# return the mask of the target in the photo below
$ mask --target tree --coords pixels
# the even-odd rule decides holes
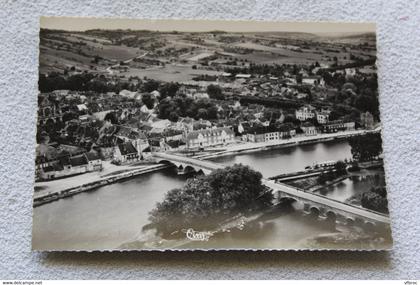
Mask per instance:
[[[95,55],[93,61],[92,59],[92,63],[98,64],[100,60],[104,59],[103,58],[97,55]]]
[[[154,97],[149,93],[145,93],[147,94],[143,94],[142,98],[142,102],[145,104],[148,109],[153,109],[155,101]]]
[[[353,137],[349,139],[349,143],[351,147],[351,152],[355,160],[362,161],[368,161],[372,159],[377,157],[382,151],[382,141],[381,137],[379,133],[371,133],[361,136]]]
[[[223,95],[221,87],[217,85],[210,84],[207,88],[207,94],[208,94],[210,98],[219,100],[223,100],[224,99],[224,95]]]
[[[318,177],[317,180],[317,182],[321,184],[325,184],[328,181],[334,180],[337,176],[338,173],[331,170],[329,170],[329,171],[321,173]]]
[[[207,117],[210,119],[216,119],[218,116],[218,108],[214,105],[210,106],[207,110]]]
[[[371,95],[362,95],[357,97],[354,102],[354,107],[355,107],[362,112],[366,112],[367,111],[374,115],[378,118],[379,112],[379,104],[378,97],[373,94]],[[372,91],[365,91],[364,94],[370,94],[368,93]]]
[[[379,195],[382,197],[386,198],[387,196],[387,192],[385,188],[386,187],[372,187],[370,190],[370,191]]]
[[[118,122],[118,120],[116,114],[113,112],[109,112],[111,113],[107,113],[104,118],[105,121],[108,121],[112,123],[110,124],[117,124]]]
[[[245,214],[255,210],[259,210],[272,205],[273,194],[264,187],[261,182],[262,174],[251,169],[250,167],[239,164],[213,171],[209,176],[199,176],[192,179],[188,179],[184,187],[180,189],[174,189],[168,192],[162,202],[158,203],[154,209],[150,212],[149,220],[159,233],[166,237],[170,237],[173,232],[192,227],[197,230],[208,230],[217,227],[217,225],[225,220],[238,214]]]
[[[349,173],[350,172],[360,171],[360,168],[357,162],[355,161],[353,161],[351,165],[348,169]]]
[[[64,113],[62,117],[62,121],[65,122],[70,121],[70,120],[78,118],[78,115],[74,112],[68,112]]]
[[[203,99],[195,100],[184,95],[178,95],[172,98],[168,97],[160,101],[158,108],[158,114],[159,118],[164,119],[169,119],[173,121],[175,118],[175,114],[179,117],[189,117],[197,119],[217,119],[217,108],[212,101],[207,99]],[[173,114],[170,116],[171,113],[175,113]]]
[[[342,115],[338,112],[336,111],[338,110],[333,109],[329,115],[329,120],[331,121],[338,120],[341,116]]]
[[[201,109],[198,109],[198,118],[202,118],[203,119],[207,118],[207,114],[208,115],[207,109],[203,108],[199,108]]]
[[[161,96],[161,99],[168,97],[174,97],[179,89],[180,85],[177,83],[169,82],[171,83],[167,83],[162,86],[161,86],[159,91]]]
[[[300,73],[296,75],[296,81],[298,84],[302,84],[303,77],[302,74],[301,75]]]
[[[147,92],[151,92],[157,90],[158,90],[160,85],[158,81],[152,79],[145,82],[142,87],[142,91]]]
[[[325,173],[322,173],[318,176],[317,181],[319,184],[325,184],[327,182],[327,178]]]
[[[366,192],[362,194],[361,203],[362,207],[376,211],[384,213],[388,213],[389,212],[388,207],[388,202],[386,198],[374,192]]]
[[[347,166],[345,162],[341,161],[337,161],[335,165],[335,170],[337,175],[343,175],[347,174],[346,168]]]
[[[175,112],[173,111],[169,113],[169,115],[168,119],[173,122],[177,122],[179,118],[178,114]]]

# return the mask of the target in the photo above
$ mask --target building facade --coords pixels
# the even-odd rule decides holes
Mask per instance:
[[[324,124],[328,123],[329,119],[329,115],[332,112],[327,109],[323,109],[317,112],[316,113],[317,122],[320,124]]]
[[[305,121],[309,119],[314,118],[316,114],[315,111],[316,110],[313,106],[309,105],[308,105],[300,108],[295,111],[295,115],[297,119],[301,121]]]
[[[364,112],[366,113],[362,113],[360,118],[361,122],[361,125],[367,129],[373,129],[374,125],[374,120],[373,115],[369,112]]]
[[[267,141],[272,141],[279,140],[280,138],[280,133],[277,131],[273,132],[264,133],[264,141],[269,142]]]
[[[95,152],[90,152],[77,155],[68,155],[60,156],[53,160],[46,161],[41,158],[37,158],[37,162],[42,162],[37,165],[37,179],[44,180],[48,180],[81,174],[89,172],[100,171],[102,170],[102,162],[99,155]]]
[[[114,156],[114,161],[122,164],[134,162],[139,160],[140,158],[138,151],[133,145],[131,142],[125,142],[119,144],[115,147]]]
[[[345,131],[354,130],[355,128],[355,123],[353,122],[344,122],[341,120],[335,120],[337,121],[332,121],[328,123],[321,126],[320,129],[322,133],[334,133],[340,131]]]
[[[199,148],[211,146],[222,145],[235,142],[235,137],[234,132],[229,128],[216,128],[214,129],[208,129],[193,131],[187,134],[186,139],[187,148]]]
[[[304,123],[301,127],[302,130],[306,136],[312,136],[317,134],[317,130],[316,127],[312,124],[308,122],[306,123]]]

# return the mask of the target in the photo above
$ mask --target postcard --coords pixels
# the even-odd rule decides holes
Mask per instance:
[[[39,251],[180,250],[384,250],[393,248],[383,160],[376,57],[377,47],[375,25],[367,23],[161,20],[41,17],[39,38],[39,73],[32,248]]]

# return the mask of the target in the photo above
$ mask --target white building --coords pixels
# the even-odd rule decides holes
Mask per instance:
[[[131,91],[124,89],[123,91],[122,89],[119,93],[120,96],[128,98],[135,98],[138,93],[136,92]]]
[[[312,136],[317,134],[317,131],[315,126],[308,122],[307,122],[303,124],[302,124],[301,128],[303,132],[304,132],[306,136]]]
[[[208,129],[193,131],[187,134],[186,138],[187,148],[200,148],[210,146],[221,145],[231,143],[233,143],[235,134],[230,128],[217,128],[213,129]]]
[[[204,99],[209,99],[209,95],[207,93],[203,92],[198,92],[194,94],[193,97],[195,100]]]
[[[320,124],[326,124],[329,120],[329,116],[331,112],[330,110],[326,109],[322,109],[321,111],[317,112],[316,113],[317,122]]]
[[[265,142],[269,141],[273,141],[280,140],[280,133],[278,131],[274,132],[264,133],[264,140]]]
[[[368,112],[364,112],[366,113],[361,113],[361,125],[367,129],[373,129],[374,125],[374,118],[372,114]]]
[[[299,109],[296,110],[295,113],[296,118],[301,121],[304,121],[308,119],[314,118],[316,114],[315,111],[316,110],[313,106],[309,105],[305,106],[304,106]]]
[[[304,77],[302,78],[302,82],[303,84],[314,85],[325,86],[325,82],[321,76],[319,76],[315,75],[317,76],[312,76]]]
[[[354,68],[347,68],[345,69],[346,75],[351,76],[357,75],[356,74],[356,69]]]
[[[238,74],[234,77],[237,79],[247,79],[251,78],[251,74]]]

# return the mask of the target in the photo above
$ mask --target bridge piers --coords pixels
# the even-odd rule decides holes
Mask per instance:
[[[368,221],[365,221],[365,222],[363,226],[364,229],[368,231],[372,231],[375,230],[376,226],[376,224],[372,222]]]
[[[223,166],[208,161],[204,161],[199,159],[179,156],[177,155],[162,153],[153,153],[157,163],[163,163],[172,164],[176,166],[179,174],[184,174],[194,172],[201,172],[206,175],[210,174],[214,170],[223,168]]]
[[[349,217],[347,217],[345,223],[347,226],[354,226],[355,224],[355,220],[353,218]]]
[[[303,207],[303,212],[312,216],[317,219],[320,218],[333,223],[333,221],[361,227],[374,228],[378,222],[389,225],[389,217],[383,214],[378,213],[330,199],[298,188],[263,178],[261,183],[266,187],[274,191],[275,197],[278,202],[284,201],[297,202],[299,210]],[[224,166],[212,162],[194,158],[165,153],[154,153],[153,155],[158,163],[169,163],[176,166],[180,174],[184,174],[193,171],[208,174],[217,169],[225,168]]]
[[[185,167],[181,165],[178,167],[177,168],[177,174],[179,175],[183,175],[188,174],[194,172],[196,172],[194,171],[196,170],[191,167]]]
[[[311,213],[310,212],[310,204],[308,203],[304,203],[303,212],[307,214]]]
[[[335,212],[331,211],[327,211],[326,214],[326,221],[331,224],[336,224],[338,220],[337,219],[337,214]]]
[[[309,209],[310,215],[311,217],[317,219],[320,217],[321,211],[318,207],[314,206],[310,207],[310,211]]]

